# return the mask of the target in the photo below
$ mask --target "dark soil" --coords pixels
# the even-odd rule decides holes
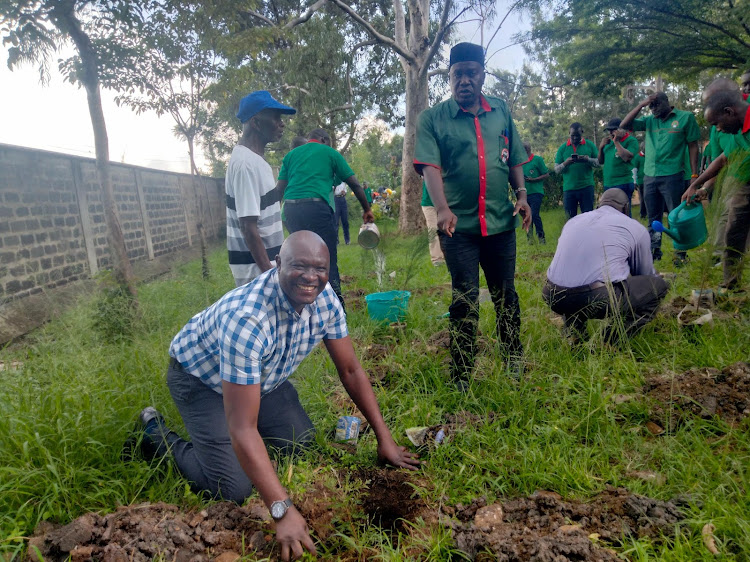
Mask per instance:
[[[406,522],[411,522],[428,511],[428,507],[413,485],[411,475],[405,471],[387,470],[363,470],[356,472],[356,477],[361,480],[366,488],[362,490],[361,502],[362,508],[371,523],[389,531],[406,532]]]
[[[456,546],[475,560],[512,562],[617,561],[621,559],[605,545],[619,545],[623,536],[656,538],[662,535],[672,535],[675,523],[684,518],[676,504],[629,494],[626,490],[611,488],[589,502],[585,503],[563,501],[558,494],[551,492],[537,492],[530,497],[489,505],[480,499],[466,507],[459,505],[454,510],[455,519],[451,521]]]
[[[691,303],[683,297],[677,296],[669,303],[662,303],[660,308],[660,312],[669,317],[676,318],[683,309]]]
[[[366,304],[365,299],[366,291],[362,289],[352,289],[350,290],[344,290],[342,294],[346,306],[352,310],[358,310],[364,308]]]
[[[737,363],[721,370],[713,368],[694,368],[676,376],[660,375],[648,378],[644,387],[644,394],[655,403],[651,410],[652,421],[667,429],[672,430],[680,425],[687,419],[694,416],[707,419],[717,416],[731,425],[737,425],[750,414],[750,363]]]

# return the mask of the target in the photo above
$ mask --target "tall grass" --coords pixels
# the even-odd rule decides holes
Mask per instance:
[[[430,453],[422,470],[430,500],[467,503],[480,494],[490,500],[528,495],[538,489],[554,490],[566,497],[584,499],[613,484],[663,500],[684,494],[692,507],[676,535],[664,541],[634,538],[617,549],[631,560],[709,560],[699,532],[704,523],[714,522],[719,547],[728,561],[750,559],[750,440],[748,419],[737,429],[718,421],[695,419],[666,436],[654,437],[645,428],[649,406],[638,399],[616,405],[613,396],[638,393],[647,374],[678,372],[694,366],[721,367],[748,358],[750,303],[735,299],[725,306],[732,308],[695,336],[681,329],[674,318],[661,315],[620,349],[591,344],[584,354],[569,349],[541,296],[542,283],[564,220],[561,211],[543,212],[548,244],[532,246],[519,234],[516,284],[522,307],[522,335],[529,370],[520,383],[509,379],[492,348],[478,356],[475,378],[467,394],[453,391],[444,353],[428,346],[430,337],[448,326],[442,317],[451,301],[447,269],[433,267],[426,250],[406,288],[412,291],[407,327],[397,330],[379,326],[368,319],[363,300],[347,308],[351,336],[360,355],[374,342],[388,346],[386,358],[362,360],[366,370],[383,363],[389,376],[374,387],[385,418],[399,443],[408,444],[403,431],[408,427],[441,423],[446,415],[465,410],[495,421],[465,427],[454,435],[451,443]],[[152,467],[141,461],[124,462],[119,455],[141,408],[151,403],[163,411],[170,425],[181,431],[182,424],[164,383],[169,341],[190,317],[233,287],[223,249],[210,254],[212,279],[202,280],[200,260],[179,268],[173,275],[140,287],[140,326],[129,339],[109,340],[93,329],[96,302],[92,297],[23,341],[3,349],[1,361],[22,361],[21,369],[0,371],[0,551],[18,552],[40,519],[64,523],[89,510],[110,511],[125,503],[163,500],[187,507],[200,504],[168,463]],[[282,465],[283,483],[298,494],[329,465],[342,469],[375,463],[375,439],[369,432],[362,435],[355,455],[326,446],[338,416],[352,412],[329,357],[319,349],[304,362],[293,379],[319,432],[318,446],[290,469]],[[379,554],[381,560],[409,560],[415,543],[382,534],[376,527],[352,524],[341,528],[341,536],[320,549],[334,557],[337,548]],[[342,289],[379,290],[371,255],[354,245],[338,247],[341,273],[355,279]],[[396,278],[385,277],[382,289],[401,289],[416,242],[381,227],[389,271],[397,271]],[[679,274],[668,298],[687,295],[706,274],[708,286],[719,284],[719,270],[699,271],[696,260]],[[456,556],[448,533],[443,530],[425,537],[421,559],[448,560]],[[491,303],[481,304],[480,332],[494,343],[494,314]],[[665,484],[635,480],[627,475],[636,470],[652,470],[666,476]],[[663,269],[672,269],[666,242]],[[593,321],[594,343],[603,323]]]

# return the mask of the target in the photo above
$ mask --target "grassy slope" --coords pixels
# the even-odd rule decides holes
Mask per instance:
[[[451,444],[432,453],[422,472],[432,483],[431,497],[465,502],[480,494],[492,499],[526,495],[539,488],[557,491],[566,497],[585,498],[611,484],[662,499],[688,493],[697,505],[675,539],[659,545],[646,540],[631,542],[619,550],[632,560],[711,560],[702,543],[699,529],[710,520],[716,525],[719,548],[731,560],[750,559],[750,500],[750,439],[747,420],[742,428],[731,429],[719,421],[694,420],[671,436],[653,437],[646,431],[647,407],[631,402],[615,407],[612,395],[637,393],[647,372],[679,372],[693,366],[723,366],[749,358],[748,305],[734,307],[735,318],[715,323],[696,335],[681,330],[674,319],[661,316],[621,351],[603,350],[596,345],[598,325],[593,326],[592,354],[572,355],[541,298],[541,285],[563,222],[560,212],[545,213],[548,245],[529,245],[522,234],[518,242],[517,285],[522,305],[523,338],[530,369],[520,386],[509,381],[493,356],[479,357],[476,383],[465,396],[447,387],[444,360],[426,348],[428,337],[448,325],[440,316],[448,309],[449,291],[430,295],[419,290],[450,282],[445,268],[432,268],[425,253],[407,287],[413,291],[408,328],[399,333],[373,325],[362,308],[349,307],[349,326],[359,351],[373,342],[393,346],[384,361],[393,373],[386,388],[376,387],[383,412],[398,441],[405,443],[404,428],[441,422],[444,415],[461,410],[499,413],[494,423],[460,432]],[[152,468],[141,462],[123,463],[118,455],[141,407],[155,403],[174,426],[181,426],[164,381],[168,344],[185,321],[233,286],[223,250],[211,255],[212,281],[202,282],[199,262],[187,264],[173,276],[139,288],[144,321],[133,341],[106,341],[91,328],[93,305],[89,300],[18,345],[2,351],[2,361],[22,360],[21,371],[0,371],[0,551],[16,552],[41,518],[65,522],[88,510],[112,511],[119,504],[161,500],[189,506],[200,503],[168,465]],[[356,457],[325,446],[337,416],[348,413],[331,361],[319,349],[303,364],[295,378],[303,400],[318,428],[320,447],[284,475],[284,484],[302,492],[320,465],[354,466],[374,463],[374,437],[363,436]],[[341,272],[355,279],[345,289],[377,290],[371,256],[354,245],[340,248]],[[372,528],[342,529],[349,547],[375,546],[386,559],[409,559],[404,550]],[[387,272],[398,271],[392,288],[400,288],[414,241],[397,238],[383,222]],[[686,294],[707,275],[715,287],[720,272],[700,267],[704,250],[693,252],[693,262],[679,277],[668,298]],[[425,541],[423,558],[449,559],[450,542],[444,534]],[[632,470],[654,470],[666,476],[666,484],[648,483],[626,477]],[[489,303],[482,305],[481,330],[492,336],[494,314]]]

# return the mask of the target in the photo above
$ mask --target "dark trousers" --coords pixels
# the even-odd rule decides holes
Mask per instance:
[[[561,288],[547,281],[543,289],[543,298],[554,312],[563,316],[567,335],[577,339],[586,339],[586,323],[588,319],[621,318],[622,325],[617,322],[611,322],[605,334],[605,342],[616,343],[622,336],[629,337],[635,334],[655,316],[660,302],[668,292],[668,284],[659,276],[632,276],[626,280],[609,286],[599,283],[589,286],[570,288]]]
[[[662,254],[661,249],[662,233],[654,231],[650,225],[655,221],[662,221],[664,212],[668,213],[681,204],[681,197],[685,190],[684,174],[681,172],[670,176],[644,177],[644,194],[648,216],[648,228],[651,239],[652,254],[658,259]]]
[[[579,205],[582,213],[592,211],[594,207],[594,186],[589,186],[580,189],[565,191],[563,193],[563,206],[568,219],[577,215]]]
[[[750,183],[739,188],[731,196],[728,203],[729,212],[726,225],[725,246],[723,265],[723,281],[722,286],[732,289],[737,287],[741,281],[744,254],[750,229]]]
[[[241,503],[250,495],[253,485],[242,468],[232,447],[226,420],[222,395],[213,391],[198,378],[184,371],[180,364],[171,359],[167,374],[167,383],[173,399],[179,411],[191,440],[187,441],[170,432],[167,436],[167,441],[178,470],[190,483],[192,490],[196,493],[206,492],[212,497]],[[296,391],[288,380],[261,398],[258,420],[258,430],[265,443],[282,454],[289,455],[300,451],[312,441],[314,434],[314,426],[301,405]]]
[[[322,200],[297,202],[290,200],[286,201],[284,206],[287,227],[291,233],[303,230],[313,231],[321,237],[328,247],[330,258],[329,281],[333,289],[343,304],[343,299],[341,293],[340,277],[337,262],[337,225],[334,221],[334,213],[329,204]]]
[[[542,202],[544,195],[543,193],[532,193],[527,195],[527,201],[531,209],[532,223],[528,233],[529,240],[533,237],[534,228],[536,230],[536,234],[540,240],[545,240],[545,235],[542,220],[540,214]]]
[[[348,216],[348,208],[346,196],[334,196],[335,204],[335,221],[337,236],[337,243],[338,241],[338,233],[339,223],[343,228],[345,245],[350,243],[349,221]]]
[[[469,377],[473,368],[476,354],[476,339],[479,315],[479,268],[481,264],[496,312],[497,335],[501,353],[510,360],[520,358],[523,352],[520,336],[520,306],[514,283],[516,252],[515,229],[487,237],[455,232],[452,237],[439,233],[441,246],[452,281],[452,303],[449,309],[450,319],[452,373],[453,379],[465,379]]]
[[[647,218],[647,208],[645,200],[644,187],[642,184],[636,185],[636,187],[639,194],[640,206],[639,212],[640,218]]]
[[[610,189],[620,189],[625,192],[628,197],[628,216],[632,218],[632,208],[631,210],[632,197],[634,190],[634,183],[626,183],[628,184],[623,184],[606,187],[605,190]]]

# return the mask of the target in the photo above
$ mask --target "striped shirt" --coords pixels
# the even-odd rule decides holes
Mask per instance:
[[[215,303],[192,318],[173,339],[169,350],[170,356],[179,362],[187,372],[195,376],[217,393],[222,394],[221,381],[244,385],[261,384],[261,396],[272,391],[286,380],[323,339],[339,339],[348,336],[345,313],[329,283],[313,303],[308,305],[298,315],[279,286],[277,269],[273,268],[257,277],[254,281],[230,291]]]
[[[260,156],[245,146],[237,145],[233,150],[227,170],[225,183],[226,187],[227,246],[230,266],[237,286],[247,283],[260,273],[260,269],[257,265],[245,241],[239,222],[240,217],[258,217],[258,231],[272,263],[278,253],[283,240],[279,198],[274,190],[276,182],[270,165]]]

